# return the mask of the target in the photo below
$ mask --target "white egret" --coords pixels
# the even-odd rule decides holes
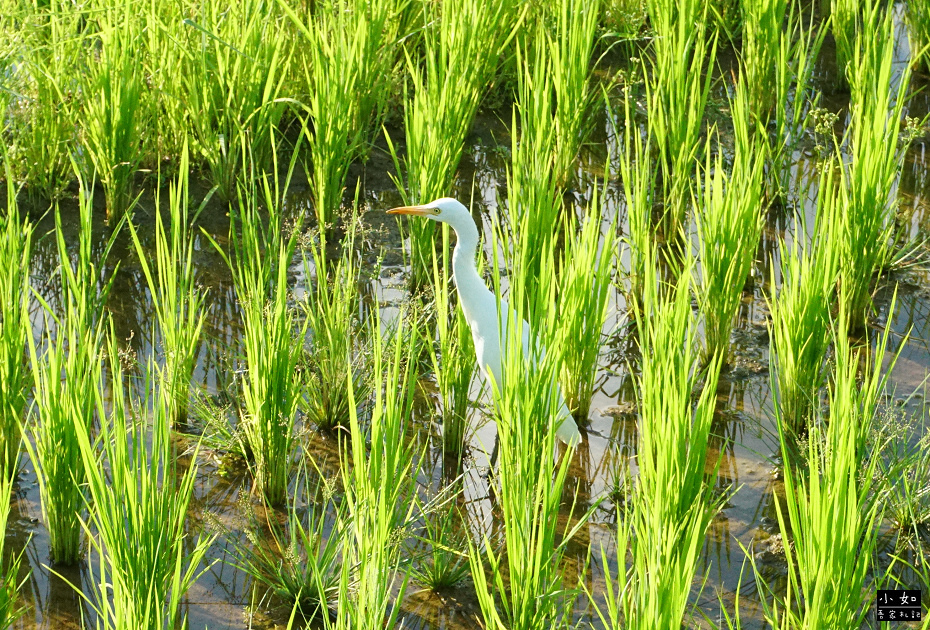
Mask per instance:
[[[424,205],[399,207],[389,210],[387,214],[402,214],[425,217],[432,220],[449,224],[456,233],[457,240],[452,259],[453,279],[459,295],[459,300],[472,334],[479,367],[485,380],[489,371],[498,385],[502,385],[502,341],[506,344],[506,327],[512,316],[510,307],[504,299],[500,300],[500,321],[498,317],[498,300],[479,275],[475,263],[476,252],[479,240],[479,232],[476,224],[467,208],[455,199],[441,198]],[[556,436],[570,446],[578,445],[581,436],[559,389],[557,396]],[[522,332],[522,341],[524,356],[530,356],[530,335],[528,322],[523,321]]]

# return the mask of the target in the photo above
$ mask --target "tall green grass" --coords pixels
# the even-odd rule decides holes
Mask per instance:
[[[295,419],[304,389],[297,369],[301,361],[307,322],[299,323],[289,302],[288,269],[293,260],[303,215],[292,225],[286,225],[282,213],[282,195],[287,189],[296,163],[296,153],[291,160],[284,181],[278,179],[276,166],[273,179],[266,174],[239,189],[238,213],[230,226],[231,252],[227,252],[214,241],[214,246],[231,270],[243,317],[242,360],[244,375],[242,386],[242,405],[237,433],[242,453],[246,456],[257,490],[269,505],[284,505],[295,453]],[[263,207],[268,211],[267,225],[259,207]]]
[[[206,163],[210,178],[222,199],[233,201],[236,196],[238,177],[250,174],[250,162],[259,172],[271,169],[275,142],[273,131],[281,120],[287,106],[280,98],[294,46],[282,33],[285,18],[273,9],[277,4],[272,0],[246,0],[228,5],[210,1],[204,5],[198,21],[187,18],[184,23],[190,30],[188,60],[182,68],[183,84],[182,97],[187,103],[197,155]]]
[[[406,204],[425,203],[439,197],[448,196],[463,152],[466,135],[471,128],[478,107],[493,77],[499,58],[512,38],[522,17],[520,4],[511,0],[489,3],[478,0],[442,0],[424,7],[423,53],[420,59],[408,47],[407,60],[409,79],[404,88],[404,124],[406,151],[402,163],[395,146],[388,139],[397,174],[395,182]],[[433,221],[410,222],[411,264],[411,282],[413,287],[424,286],[430,280],[434,233]]]
[[[763,122],[767,121],[776,107],[782,107],[785,102],[776,100],[779,95],[776,89],[779,67],[782,35],[783,31],[782,27],[788,8],[789,0],[743,0],[740,4],[742,16],[742,47],[740,53],[742,74],[748,93],[749,108],[753,115]]]
[[[550,338],[530,345],[528,357],[523,348],[523,321],[512,309],[507,316],[507,336],[503,340],[502,383],[491,382],[497,410],[499,465],[495,488],[503,526],[503,547],[485,535],[480,548],[472,548],[468,557],[485,627],[497,630],[562,627],[569,623],[572,607],[577,591],[572,587],[564,588],[561,562],[568,543],[588,515],[583,515],[559,540],[560,506],[571,457],[554,458],[556,425],[559,407],[557,384],[558,356]],[[554,281],[548,277],[540,285],[550,287],[544,299],[552,306],[554,302]],[[524,303],[520,292],[526,288],[518,281],[512,288],[512,303]],[[554,330],[555,308],[548,310],[548,325],[536,331]],[[551,276],[553,267],[551,257],[541,271]]]
[[[930,71],[930,7],[926,3],[916,2],[908,2],[906,10],[906,18],[910,40],[911,54],[916,64],[920,65],[925,72]]]
[[[166,226],[160,210],[160,192],[156,191],[154,244],[155,250],[152,264],[135,228],[129,223],[130,234],[149,289],[149,294],[154,308],[164,354],[163,388],[168,389],[171,402],[168,419],[172,425],[186,422],[191,378],[195,364],[205,317],[204,309],[205,291],[199,287],[194,276],[193,263],[193,238],[189,231],[191,222],[199,213],[189,214],[189,162],[186,144],[180,156],[177,180],[170,185],[169,194],[170,225]],[[201,204],[201,210],[209,199],[209,195]]]
[[[709,95],[717,47],[716,36],[710,36],[706,27],[707,7],[697,0],[649,0],[646,4],[655,34],[651,46],[654,59],[651,63],[645,84],[650,134],[656,148],[665,206],[661,225],[664,238],[673,242],[682,239],[687,210],[687,197],[694,160],[700,157],[700,132]]]
[[[633,555],[630,571],[621,570],[617,587],[626,628],[677,628],[683,623],[707,528],[726,498],[713,495],[713,488],[706,478],[709,434],[716,400],[716,390],[721,360],[717,354],[704,370],[699,369],[700,357],[697,342],[697,319],[691,308],[689,278],[691,262],[687,260],[680,281],[662,299],[655,270],[654,249],[647,257],[647,274],[642,313],[637,315],[641,353],[641,372],[637,380],[640,417],[636,460],[639,470],[635,490],[618,537],[618,558],[625,559],[628,551]]]
[[[871,39],[875,33],[862,23],[862,16],[876,10],[878,4],[873,0],[861,3],[857,0],[831,0],[831,7],[830,11],[831,27],[835,45],[836,73],[836,86],[841,89],[850,86],[849,73],[857,71],[855,60],[860,43],[859,39],[862,34],[865,39]]]
[[[819,408],[820,392],[828,375],[825,359],[830,342],[829,327],[839,267],[839,244],[837,240],[837,215],[840,210],[833,166],[831,161],[826,166],[820,179],[818,194],[818,218],[813,238],[809,244],[803,227],[798,230],[790,247],[783,242],[779,268],[772,267],[770,284],[772,293],[768,299],[770,314],[769,334],[771,341],[770,363],[776,395],[779,417],[796,431],[801,431]],[[775,296],[776,275],[780,271],[781,284]]]
[[[850,163],[844,169],[843,191],[846,207],[841,216],[841,282],[844,287],[843,294],[848,301],[844,306],[854,331],[861,331],[866,323],[871,304],[871,283],[874,276],[889,265],[891,258],[891,239],[894,231],[897,202],[894,196],[898,174],[903,164],[905,148],[899,141],[910,74],[909,68],[905,68],[894,84],[892,77],[895,44],[893,12],[876,4],[870,8],[865,20],[865,31],[851,59],[850,80],[850,120],[847,139],[851,156]]]
[[[777,629],[793,628],[860,627],[870,609],[867,581],[875,560],[882,502],[872,487],[881,459],[871,452],[870,438],[878,401],[896,357],[885,370],[881,369],[888,340],[888,328],[877,345],[875,359],[869,357],[870,348],[856,349],[851,347],[844,324],[845,316],[841,307],[839,324],[834,335],[836,369],[834,382],[830,388],[830,421],[823,420],[811,426],[806,449],[806,466],[796,465],[794,433],[775,407],[782,457],[785,464],[785,506],[775,503],[782,536],[794,544],[784,546],[788,567],[788,587],[784,597],[765,607],[767,620]],[[862,353],[866,353],[864,369],[860,372]]]
[[[96,408],[100,421],[100,432],[92,438],[83,423],[75,420],[75,435],[80,449],[82,472],[87,484],[87,502],[90,516],[84,524],[91,547],[100,559],[99,570],[92,588],[91,604],[97,615],[97,627],[105,629],[135,628],[157,630],[186,626],[185,597],[190,587],[207,568],[206,554],[215,536],[193,536],[187,532],[189,526],[188,511],[198,472],[196,447],[191,458],[192,464],[185,470],[179,469],[177,446],[172,443],[169,428],[174,397],[170,387],[155,391],[161,373],[152,362],[148,367],[143,398],[133,410],[127,400],[118,346],[111,323],[108,347],[109,395],[104,391],[102,361],[97,362]]]
[[[362,0],[328,0],[320,3],[307,21],[301,18],[285,0],[279,0],[279,5],[296,26],[310,53],[303,57],[303,78],[312,130],[308,132],[316,215],[321,231],[331,222],[340,207],[349,166],[354,159],[367,155],[372,128],[377,126],[384,114],[391,84],[398,34],[397,4],[384,0],[369,2]]]
[[[724,364],[729,360],[729,342],[734,320],[758,246],[765,220],[765,205],[763,199],[763,175],[766,157],[766,139],[760,135],[751,122],[752,110],[751,95],[746,87],[746,79],[737,83],[735,96],[730,102],[734,131],[733,167],[729,175],[725,172],[718,138],[718,149],[712,158],[712,143],[708,137],[703,175],[703,191],[698,193],[695,203],[700,257],[700,298],[705,321],[704,361],[709,361],[717,354]]]
[[[5,538],[0,541],[0,557],[4,558],[3,565],[0,569],[0,629],[9,630],[26,611],[27,607],[20,605],[19,592],[29,578],[28,573],[23,579],[19,577],[22,560],[25,549],[21,550],[18,555],[4,554]],[[10,512],[10,503],[13,490],[13,475],[0,477],[0,531],[7,532],[7,525]]]
[[[111,6],[96,12],[96,23],[99,29],[86,44],[93,52],[85,70],[80,75],[80,87],[85,98],[81,120],[81,143],[92,168],[101,182],[105,192],[108,218],[119,219],[128,210],[135,197],[135,176],[142,157],[142,135],[147,122],[143,119],[142,92],[145,84],[140,63],[142,49],[140,36],[131,3],[124,1],[115,6]]]
[[[346,493],[343,500],[346,510],[344,548],[335,621],[325,614],[321,619],[325,628],[373,630],[395,626],[409,578],[400,556],[401,544],[414,517],[417,468],[415,448],[406,437],[405,432],[413,401],[415,374],[411,371],[414,347],[407,341],[403,312],[389,340],[383,338],[379,322],[372,323],[373,348],[372,377],[377,384],[367,430],[361,424],[352,395],[348,441],[344,444],[341,477]],[[347,375],[347,387],[353,392],[351,373]]]
[[[7,177],[7,204],[5,216],[0,217],[0,320],[3,324],[0,330],[0,476],[6,478],[18,469],[21,440],[20,430],[31,382],[25,359],[28,340],[33,334],[29,313],[31,297],[29,284],[31,247],[33,228],[30,222],[21,218],[17,200],[18,189],[15,183],[9,163],[5,166]]]

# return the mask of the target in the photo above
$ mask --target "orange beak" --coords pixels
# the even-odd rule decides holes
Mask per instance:
[[[386,214],[402,214],[420,216],[430,216],[433,212],[433,208],[421,205],[419,206],[408,206],[398,207],[388,210]]]

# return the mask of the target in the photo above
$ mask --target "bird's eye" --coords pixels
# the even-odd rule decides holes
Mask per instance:
[[[441,212],[442,211],[438,208],[433,208],[432,210],[432,214],[437,215],[439,215]]]

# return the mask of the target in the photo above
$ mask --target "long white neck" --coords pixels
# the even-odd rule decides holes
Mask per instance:
[[[452,262],[453,268],[453,275],[456,286],[460,295],[477,294],[479,291],[478,287],[487,290],[486,286],[477,272],[475,260],[479,237],[478,228],[470,216],[466,220],[458,221],[451,225],[456,233],[457,243],[454,249]]]

